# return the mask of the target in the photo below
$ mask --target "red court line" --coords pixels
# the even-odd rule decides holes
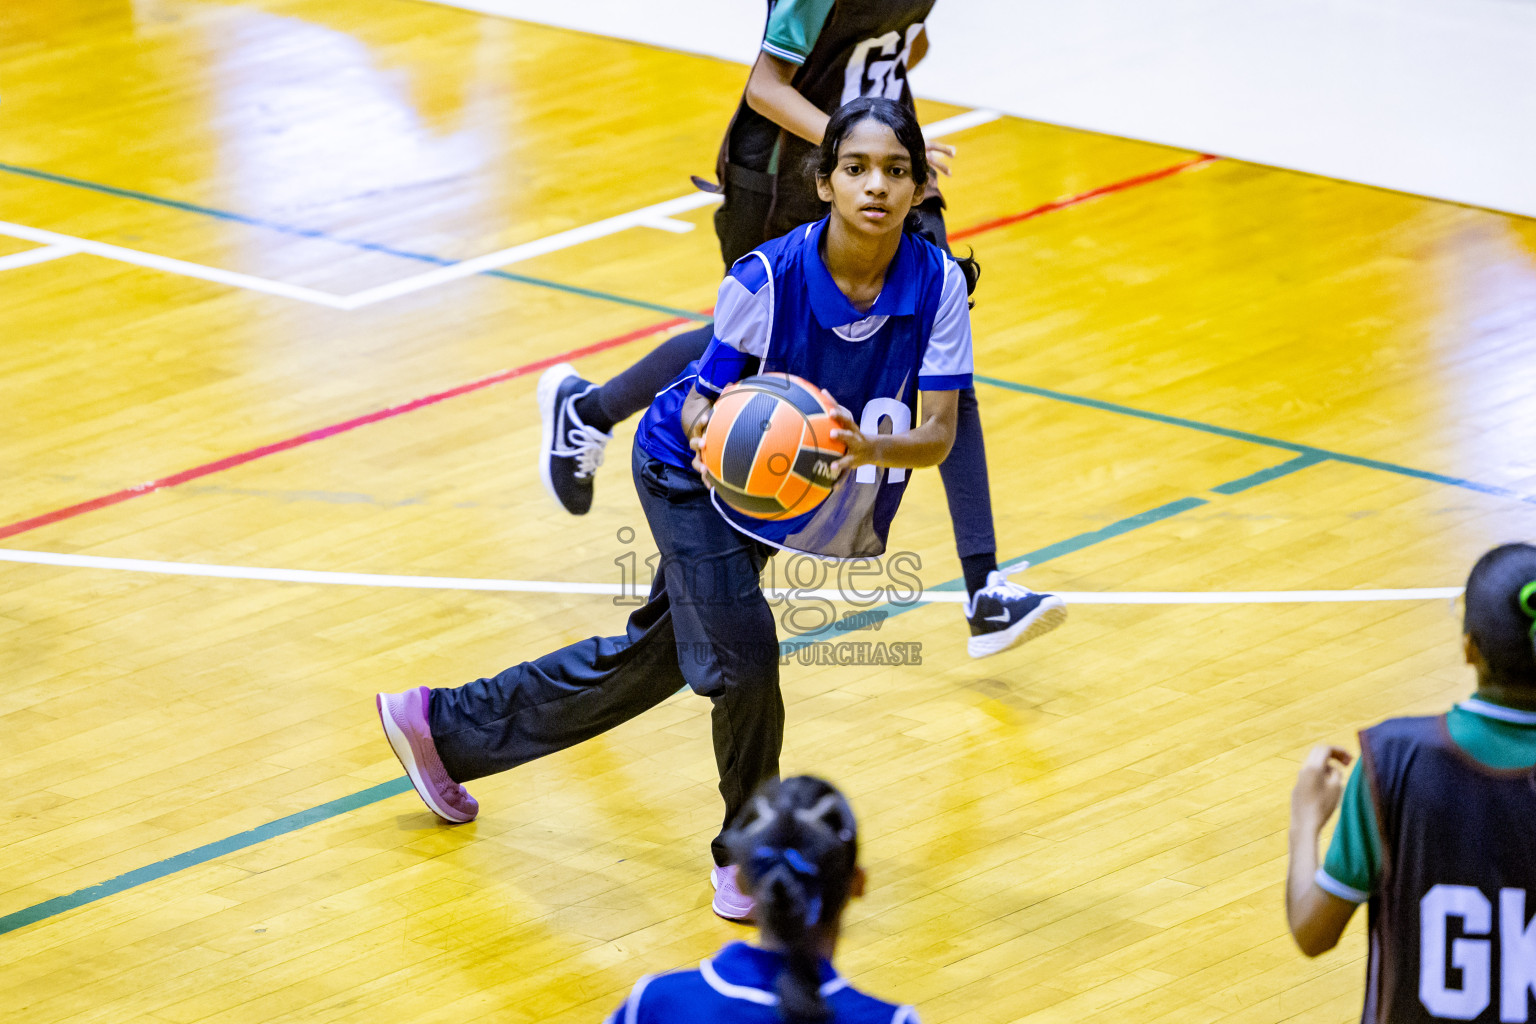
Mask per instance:
[[[463,385],[302,434],[70,506],[0,527],[0,540],[238,466],[367,425],[392,418],[546,368],[557,363],[604,351],[693,321],[678,317],[637,329],[625,334],[501,372]],[[1030,219],[1203,166],[1220,158],[1206,153],[1165,168],[1059,199],[1020,213],[984,222],[949,234],[949,240],[959,240]]]
[[[1075,206],[1093,199],[1132,188],[1204,166],[1221,158],[1211,154],[1202,154],[1196,157],[1162,169],[1049,202],[1026,211],[978,224],[949,234],[949,240],[955,241],[1024,221],[1049,213]]]
[[[80,503],[0,527],[0,539],[5,538],[225,470],[274,454],[337,435],[365,425],[389,419],[512,379],[545,369],[557,363],[604,351],[694,321],[677,317],[579,348],[500,372],[472,382],[321,428]]]

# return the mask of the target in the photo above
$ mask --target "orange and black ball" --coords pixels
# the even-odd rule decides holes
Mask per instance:
[[[837,425],[830,414],[836,407],[814,384],[791,374],[770,373],[750,377],[726,388],[715,404],[704,437],[701,454],[709,482],[720,499],[738,511],[755,518],[772,519],[797,516],[816,508],[832,491],[831,466],[847,449],[830,435]]]

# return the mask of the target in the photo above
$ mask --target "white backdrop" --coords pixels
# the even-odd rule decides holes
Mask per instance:
[[[928,24],[934,48],[911,79],[920,95],[1040,120],[1205,151],[1536,217],[1536,0],[940,0]],[[745,62],[754,58],[765,9],[760,0],[442,0],[461,7]]]

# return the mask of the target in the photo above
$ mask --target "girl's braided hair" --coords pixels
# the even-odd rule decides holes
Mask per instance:
[[[756,903],[758,925],[783,947],[787,962],[776,981],[780,1018],[796,1024],[826,1021],[831,1014],[821,991],[817,945],[819,927],[837,920],[848,900],[857,862],[856,824],[850,806],[840,792],[824,780],[807,775],[766,782],[743,810],[724,840]]]

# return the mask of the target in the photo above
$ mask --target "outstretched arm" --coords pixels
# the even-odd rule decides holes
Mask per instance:
[[[1321,830],[1338,806],[1344,783],[1342,768],[1352,762],[1351,754],[1338,747],[1319,745],[1312,750],[1300,771],[1292,796],[1286,900],[1287,920],[1294,939],[1303,953],[1310,957],[1318,956],[1336,946],[1357,905],[1323,890],[1314,879],[1319,865],[1318,848]]]

